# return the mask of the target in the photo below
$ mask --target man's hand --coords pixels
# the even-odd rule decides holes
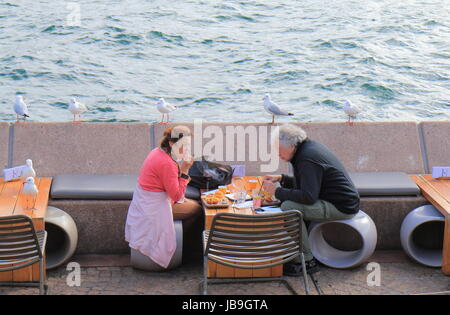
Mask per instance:
[[[266,175],[268,176],[264,176],[263,180],[265,181],[269,181],[273,183],[276,182],[281,182],[282,176],[283,175]]]
[[[278,186],[275,185],[273,181],[268,180],[264,180],[263,183],[263,189],[272,195],[272,196],[275,195],[275,192],[278,187]]]

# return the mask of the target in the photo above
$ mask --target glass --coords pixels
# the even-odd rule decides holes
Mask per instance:
[[[220,191],[224,194],[228,193],[227,192],[227,186],[219,186],[218,189]]]
[[[241,204],[245,202],[246,200],[247,193],[246,190],[237,190],[239,191],[235,192],[235,197],[237,204]]]

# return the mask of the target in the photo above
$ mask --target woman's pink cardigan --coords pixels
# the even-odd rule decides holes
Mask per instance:
[[[138,179],[139,185],[145,190],[155,192],[160,192],[165,191],[173,203],[182,199],[185,193],[188,180],[183,178],[179,177],[179,169],[177,163],[172,158],[172,157],[160,148],[154,148],[149,154],[142,165]]]

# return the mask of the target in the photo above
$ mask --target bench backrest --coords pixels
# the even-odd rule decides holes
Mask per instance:
[[[427,158],[427,166],[428,170],[427,173],[431,173],[432,166],[450,166],[450,122],[443,122],[422,122],[420,125],[423,134],[424,148]]]
[[[13,159],[13,165],[21,165],[25,163],[25,159],[29,158],[33,159],[33,165],[39,176],[53,176],[57,174],[87,173],[92,174],[137,174],[143,161],[150,150],[149,125],[144,123],[33,123],[27,123],[14,124]]]
[[[195,157],[203,155],[209,160],[232,165],[245,165],[245,175],[250,176],[258,175],[266,173],[288,173],[288,164],[279,159],[278,155],[271,147],[271,133],[276,127],[265,123],[216,123],[183,123],[165,125],[154,125],[154,139],[156,147],[162,138],[165,129],[177,125],[182,125],[190,128],[193,133],[192,143],[193,153]]]
[[[349,171],[356,172],[391,171],[400,171],[408,173],[422,173],[424,170],[417,124],[413,122],[372,122],[368,123],[358,123],[352,126],[342,123],[302,123],[300,124],[307,133],[309,137],[318,141],[324,144],[339,157]]]

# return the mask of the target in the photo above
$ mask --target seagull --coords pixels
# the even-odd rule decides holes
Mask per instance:
[[[25,180],[23,189],[21,193],[27,197],[27,209],[29,209],[29,199],[32,198],[34,204],[34,199],[37,195],[38,194],[38,190],[35,184],[34,179],[33,177],[29,177]]]
[[[158,110],[162,115],[162,119],[160,123],[161,124],[170,122],[169,121],[169,113],[174,111],[178,108],[176,106],[172,105],[169,104],[165,102],[164,98],[159,98],[159,99],[156,105]],[[164,122],[164,115],[167,114],[167,122]]]
[[[355,119],[357,114],[361,112],[361,109],[352,104],[349,100],[345,100],[343,109],[346,114],[348,115],[348,119],[347,123],[350,125],[353,125],[352,119]]]
[[[272,122],[270,123],[274,124],[275,122],[275,116],[291,116],[295,115],[293,113],[287,112],[281,109],[276,103],[272,102],[271,98],[269,94],[266,94],[263,99],[264,103],[263,101],[264,108],[268,113],[272,115]]]
[[[24,102],[23,97],[22,95],[16,95],[16,100],[14,104],[14,110],[17,116],[17,122],[19,122],[19,116],[23,116],[24,117],[24,121],[28,116],[29,118],[28,111],[28,107],[26,103]]]
[[[79,119],[80,117],[80,115],[88,110],[86,106],[84,104],[77,102],[75,98],[71,98],[68,109],[73,115],[74,119],[73,120],[75,123],[76,119],[77,114]]]
[[[26,161],[26,165],[23,168],[21,177],[24,181],[25,180],[30,177],[34,178],[35,176],[36,178],[36,173],[33,167],[33,164],[31,159],[27,159]]]

